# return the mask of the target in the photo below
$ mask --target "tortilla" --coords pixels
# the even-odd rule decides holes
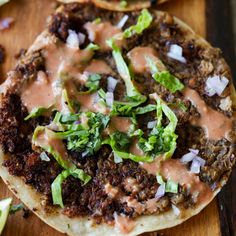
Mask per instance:
[[[150,1],[148,0],[144,1],[140,0],[136,0],[126,1],[129,3],[125,6],[122,6],[120,2],[116,0],[112,1],[102,0],[91,0],[94,4],[95,4],[99,7],[109,10],[116,11],[131,11],[143,9],[145,8],[149,8],[151,5]],[[91,1],[90,0],[58,0],[61,2],[66,3],[80,2],[79,3],[87,2]],[[156,2],[159,4],[161,4],[169,0],[160,0]]]
[[[40,61],[41,55],[44,49],[49,45],[56,45],[58,42],[61,46],[61,41],[68,39],[68,35],[65,36],[59,23],[60,31],[56,30],[55,25],[58,26],[54,21],[41,35],[39,35],[35,42],[30,48],[25,56],[21,59],[16,68],[16,69],[9,73],[7,81],[2,85],[1,89],[3,93],[1,98],[0,115],[1,127],[0,129],[2,150],[0,156],[0,174],[4,181],[12,192],[31,210],[46,223],[62,233],[66,233],[69,235],[105,235],[136,235],[147,232],[168,228],[180,224],[192,216],[197,214],[206,206],[207,206],[220,190],[225,183],[226,183],[235,162],[235,149],[228,142],[234,142],[221,137],[220,146],[223,150],[225,144],[227,148],[225,154],[220,157],[222,161],[229,162],[224,172],[220,172],[217,179],[209,180],[210,183],[200,181],[202,187],[208,189],[212,188],[212,191],[207,198],[202,201],[192,205],[190,205],[186,208],[181,205],[182,203],[177,204],[177,212],[172,202],[173,209],[170,207],[154,213],[145,214],[144,211],[141,216],[132,217],[124,217],[124,219],[129,225],[133,225],[131,229],[127,229],[127,224],[122,225],[112,224],[112,220],[109,223],[103,220],[98,225],[94,220],[92,215],[67,216],[61,208],[46,203],[51,201],[48,194],[43,194],[44,189],[40,189],[40,186],[34,182],[30,182],[30,178],[27,174],[20,177],[25,168],[35,174],[35,170],[30,168],[34,168],[35,162],[39,162],[43,165],[51,168],[51,162],[56,163],[54,160],[46,161],[39,160],[34,158],[35,153],[29,154],[24,154],[23,159],[25,158],[24,169],[16,169],[11,161],[17,158],[15,154],[20,155],[24,152],[24,147],[28,149],[28,144],[18,140],[16,136],[12,137],[8,135],[6,128],[4,130],[4,122],[8,124],[9,121],[6,116],[5,111],[6,107],[5,100],[12,93],[17,93],[21,95],[21,100],[25,101],[22,92],[27,86],[28,81],[34,81],[35,79],[34,73],[43,70],[42,64],[36,65]],[[174,20],[173,25],[177,25],[178,29],[181,30],[182,40],[184,39],[205,50],[204,53],[208,53],[212,50],[215,52],[213,48],[203,39],[194,33],[191,28],[175,17]],[[233,103],[230,108],[234,112],[235,104],[235,94],[232,81],[229,72],[229,68],[221,56],[216,61],[210,56],[214,65],[219,61],[221,62],[222,73],[229,79],[229,84],[228,86],[222,95],[222,99],[229,97]],[[168,67],[176,76],[181,77],[181,72],[174,71],[184,66],[180,63],[164,57],[161,53],[167,52],[164,50],[160,50],[158,55]],[[68,5],[68,9],[66,6],[60,8],[52,19],[61,23],[63,11],[67,15],[69,10],[75,12],[82,8],[83,13],[85,7],[83,4],[71,9]],[[130,165],[138,169],[142,163],[134,164],[133,161],[124,159],[122,163],[112,163],[116,167],[109,170],[112,171],[115,169],[119,169],[119,166],[123,166],[126,168]],[[166,13],[157,11],[153,11],[152,14],[160,20],[166,19],[170,20],[170,16]],[[25,108],[20,112],[14,112],[14,106],[18,106],[12,102],[11,115],[23,116],[28,113]],[[107,17],[104,15],[105,9],[101,14],[100,10],[96,10],[93,6],[86,6],[94,12],[93,18],[96,19],[98,13],[102,17]],[[188,132],[187,129],[191,127],[188,125],[189,119],[187,122],[183,121],[183,126],[179,126],[184,132]],[[105,53],[100,56],[103,58],[110,52],[100,41],[95,43],[99,43],[100,48],[104,47]],[[14,133],[18,124],[13,120],[8,126],[8,130],[14,129]],[[173,158],[174,162],[179,165],[179,160],[180,156],[176,157],[179,148],[177,144],[177,148]],[[110,177],[109,181],[105,176],[103,180],[107,180],[112,191],[116,190],[114,186],[119,187],[119,183],[112,186]],[[47,58],[47,61],[53,57],[63,59],[52,51]],[[146,177],[152,180],[156,176],[142,171],[139,173],[145,173]],[[109,196],[106,199],[113,201],[113,193],[109,191],[105,193]],[[215,143],[206,139],[207,145],[218,145],[218,141]],[[167,93],[171,95],[161,84],[156,85]],[[31,123],[22,123],[34,126],[39,120],[35,120]],[[113,72],[108,72],[113,76],[116,72],[115,76],[118,77],[118,73],[113,68]],[[204,169],[211,168],[212,164],[206,164],[201,171]],[[232,113],[228,110],[224,112],[230,117],[233,117]],[[191,147],[197,149],[199,144],[192,143]],[[41,148],[36,148],[34,152],[42,152]],[[167,193],[168,197],[173,197],[175,193]],[[201,131],[199,135],[204,135],[204,129],[200,128]],[[218,112],[220,111],[212,108],[211,112]],[[91,180],[85,185],[89,186],[93,180]],[[4,136],[9,137],[10,141],[4,139]],[[206,157],[201,151],[199,155]],[[151,31],[147,31],[148,35],[151,36]],[[188,170],[188,174],[191,178],[193,177]],[[126,45],[132,44],[132,42],[126,42]],[[127,54],[126,60],[132,54]],[[178,132],[179,138],[177,139],[181,139],[181,134]],[[213,168],[217,168],[216,163],[220,164],[217,161]],[[155,47],[162,47],[159,43]],[[214,187],[207,185],[214,183]],[[187,58],[189,64],[193,63]],[[208,97],[208,104],[210,101],[211,97]],[[186,139],[185,145],[189,147]],[[44,167],[42,171],[46,171],[47,168]],[[163,160],[163,163],[168,163],[168,161]],[[108,61],[112,61],[111,57],[109,57]],[[88,21],[85,14],[83,17]],[[14,94],[13,98],[18,101]],[[26,126],[20,125],[21,129]],[[33,145],[37,146],[36,140]],[[55,169],[56,172],[62,169]],[[51,159],[50,153],[47,153],[50,158]],[[47,69],[50,75],[49,67]],[[139,78],[137,73],[137,82]],[[175,43],[178,39],[176,36]],[[181,118],[182,117],[178,117],[180,122]],[[41,179],[40,183],[44,184]],[[83,186],[77,187],[80,188],[84,188]],[[117,200],[120,201],[119,195]],[[66,53],[62,54],[66,57]],[[185,63],[184,67],[188,67]],[[146,86],[144,82],[142,86]],[[190,85],[194,87],[194,83]],[[223,114],[222,110],[219,114]],[[18,142],[22,142],[20,146]],[[55,172],[52,176],[56,176]],[[181,190],[184,186],[180,186]],[[73,190],[77,191],[73,186]],[[190,195],[190,199],[194,196]],[[185,204],[188,200],[184,200]],[[179,96],[174,93],[174,96]],[[226,119],[225,116],[221,119]],[[98,54],[97,59],[100,58]],[[45,119],[44,123],[48,121]],[[151,45],[154,47],[154,43]],[[194,113],[194,110],[190,111]],[[13,145],[11,142],[13,139]],[[39,178],[43,178],[41,175]],[[35,189],[37,186],[37,192]],[[24,103],[28,106],[29,104]],[[64,23],[60,25],[65,25]],[[186,138],[191,139],[191,137]],[[40,166],[35,167],[40,168]],[[28,184],[25,183],[26,180]]]
[[[149,8],[151,5],[150,1],[134,0],[133,2],[132,0],[129,2],[130,1],[126,1],[128,2],[127,6],[123,7],[119,1],[114,1],[98,0],[92,0],[97,6],[106,9],[116,11],[132,11],[147,8]],[[159,4],[161,4],[167,1],[168,0],[160,0],[156,2]]]

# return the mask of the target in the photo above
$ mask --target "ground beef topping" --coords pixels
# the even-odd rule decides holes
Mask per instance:
[[[117,215],[132,218],[142,215],[159,214],[170,209],[174,206],[180,209],[193,208],[203,203],[198,199],[211,198],[213,190],[220,187],[220,181],[228,176],[235,162],[235,124],[232,105],[227,109],[227,101],[221,99],[230,99],[231,80],[221,95],[208,96],[204,88],[208,77],[216,75],[224,76],[230,80],[230,72],[221,55],[220,50],[202,45],[194,39],[187,39],[186,34],[170,15],[144,11],[130,13],[123,29],[117,29],[117,25],[123,17],[124,13],[108,11],[95,8],[93,4],[66,4],[61,11],[52,15],[48,30],[53,42],[34,52],[28,53],[21,57],[17,68],[10,73],[9,79],[12,83],[5,84],[5,93],[1,96],[0,119],[0,144],[7,155],[3,165],[8,168],[10,174],[20,177],[45,197],[45,207],[62,207],[64,214],[70,217],[81,216],[91,216],[97,223],[113,221]],[[203,112],[185,93],[190,90],[195,92],[210,111],[227,122],[230,132],[212,138],[207,133],[208,128],[195,121],[203,118]],[[193,149],[204,163],[195,174],[191,172],[194,159],[182,164],[180,159]],[[138,34],[135,26],[141,13],[151,22]],[[128,35],[117,48],[117,38],[104,47],[107,37],[122,37],[123,32]],[[100,24],[108,24],[115,33],[102,34],[97,29],[103,30]],[[136,62],[132,65],[134,54],[142,49],[142,58],[137,53]],[[60,191],[62,195],[54,193]]]

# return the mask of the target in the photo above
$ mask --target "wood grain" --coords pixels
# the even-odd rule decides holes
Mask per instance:
[[[11,29],[0,33],[0,44],[5,46],[7,54],[6,62],[3,67],[4,72],[1,78],[2,80],[6,77],[5,73],[11,69],[16,63],[14,56],[21,48],[27,48],[33,41],[37,34],[39,34],[45,26],[47,17],[53,10],[55,6],[55,2],[51,0],[12,0],[11,3],[6,5],[0,9],[0,18],[8,16],[11,16],[15,18],[15,24]],[[192,236],[220,236],[219,220],[216,200],[214,201],[198,215],[192,218],[183,224],[174,228],[161,231],[158,234],[165,236],[181,236],[185,235]],[[172,0],[174,1],[164,4],[158,8],[161,10],[166,10],[188,23],[197,33],[203,36],[206,36],[205,0]],[[8,222],[4,231],[3,236],[44,236],[48,235],[55,236],[60,236],[62,235],[45,224],[32,214],[26,220],[22,216],[22,212],[18,212],[17,214],[10,216]],[[0,179],[0,199],[12,195]],[[16,198],[14,202],[19,202]]]

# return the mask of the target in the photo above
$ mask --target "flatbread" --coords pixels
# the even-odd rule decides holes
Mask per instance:
[[[117,11],[132,11],[141,9],[148,8],[152,5],[151,4],[149,0],[145,1],[140,0],[132,1],[131,0],[130,4],[128,0],[128,4],[126,7],[122,7],[119,1],[115,1],[99,0],[90,0],[99,7],[110,10]],[[65,3],[82,2],[89,2],[89,0],[58,0],[61,2]],[[161,4],[169,0],[159,0],[157,4]]]
[[[69,218],[61,213],[63,211],[57,208],[53,211],[44,209],[43,204],[43,196],[37,192],[30,186],[25,184],[21,178],[9,174],[7,168],[3,167],[4,158],[4,152],[0,151],[0,175],[11,191],[31,210],[41,219],[47,224],[59,231],[72,236],[79,235],[89,235],[94,236],[99,235],[108,236],[112,235],[117,236],[122,234],[118,228],[104,223],[97,225],[88,217],[79,217]],[[231,171],[230,169],[222,178],[220,182],[210,198],[202,204],[200,204],[196,207],[191,208],[181,211],[181,215],[177,216],[172,208],[166,212],[156,215],[155,214],[142,216],[135,218],[135,225],[131,232],[124,234],[128,236],[140,234],[144,232],[149,232],[168,228],[180,224],[189,218],[199,213],[202,209],[208,205],[220,190],[225,183],[226,183]],[[28,51],[25,57],[28,58],[36,51],[42,48],[50,42],[52,42],[56,39],[47,31],[46,31],[39,35],[35,42]],[[175,23],[185,32],[185,38],[194,39],[196,43],[205,47],[211,48],[208,42],[207,42],[199,36],[188,26],[183,22],[176,18],[174,18]],[[233,100],[233,105],[236,106],[235,94],[233,86],[232,87],[231,97]],[[14,81],[14,75],[10,72],[8,80],[12,82]],[[157,11],[155,16],[160,17],[167,13]],[[6,93],[9,84],[8,82],[4,88]]]

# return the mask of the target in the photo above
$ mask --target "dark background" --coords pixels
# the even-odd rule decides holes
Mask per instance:
[[[236,0],[207,0],[206,14],[207,18],[207,38],[213,45],[213,46],[221,48],[221,49],[226,60],[231,67],[235,85],[236,85]],[[236,170],[235,168],[228,183],[223,189],[218,196],[218,201],[222,236],[236,236]]]

